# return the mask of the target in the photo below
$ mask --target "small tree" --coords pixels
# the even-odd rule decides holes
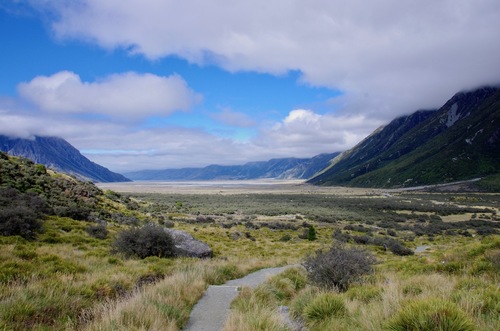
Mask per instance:
[[[308,229],[308,233],[307,238],[309,241],[313,241],[317,239],[316,231],[313,225],[310,225]]]
[[[346,291],[351,284],[360,280],[363,276],[373,272],[373,266],[376,261],[374,256],[366,251],[354,248],[348,248],[339,244],[335,244],[330,250],[325,252],[321,251],[316,252],[315,256],[308,257],[303,263],[308,273],[309,279],[311,282],[323,288],[332,289],[336,288],[340,291]]]

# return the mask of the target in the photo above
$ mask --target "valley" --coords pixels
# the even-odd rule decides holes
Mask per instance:
[[[301,180],[210,181],[102,183],[97,186],[48,169],[29,160],[0,153],[0,330],[180,330],[188,323],[191,310],[210,285],[220,285],[263,268],[300,265],[275,276],[256,288],[242,288],[234,301],[223,330],[294,330],[276,309],[287,306],[291,320],[312,330],[325,330],[334,325],[337,330],[391,330],[397,326],[409,329],[408,319],[431,321],[437,313],[445,324],[458,321],[461,326],[451,330],[497,330],[499,326],[500,298],[500,194],[480,190],[464,191],[475,187],[477,182],[453,184],[449,192],[441,185],[418,190],[313,186]],[[211,257],[203,259],[179,255],[168,234],[170,230],[183,231],[209,246]]]

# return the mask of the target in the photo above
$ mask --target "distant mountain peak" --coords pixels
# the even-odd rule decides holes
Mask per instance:
[[[51,137],[35,136],[28,138],[14,138],[3,135],[0,135],[0,150],[12,155],[24,157],[29,159],[36,163],[44,164],[47,167],[57,171],[72,175],[83,180],[88,180],[96,182],[112,182],[131,181],[122,175],[112,172],[108,169],[97,164],[91,161],[84,156],[74,147],[65,140],[59,137]]]
[[[134,180],[241,180],[270,178],[281,179],[308,179],[327,166],[329,163],[338,153],[321,154],[311,158],[276,158],[265,161],[259,161],[249,162],[242,165],[223,166],[221,165],[212,165],[202,168],[167,169],[161,170],[145,170],[124,174],[128,177]]]

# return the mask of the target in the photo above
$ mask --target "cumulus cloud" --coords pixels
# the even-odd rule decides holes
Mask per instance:
[[[140,74],[132,72],[111,75],[94,82],[83,82],[77,74],[69,71],[62,71],[49,76],[38,76],[30,81],[18,85],[18,90],[21,96],[30,101],[44,111],[62,113],[83,113],[102,114],[112,116],[139,118],[151,115],[168,115],[176,111],[189,109],[200,100],[201,96],[192,91],[181,77],[177,75],[166,77],[149,74]]]
[[[459,90],[498,82],[500,75],[500,23],[500,3],[496,0],[435,0],[409,1],[391,0],[367,1],[321,0],[317,1],[295,0],[214,1],[196,0],[176,1],[172,0],[139,2],[131,0],[80,0],[68,3],[56,2],[34,2],[37,6],[53,10],[57,18],[52,25],[55,35],[62,39],[69,38],[83,39],[109,49],[119,48],[154,59],[174,54],[199,64],[216,64],[228,70],[250,70],[273,73],[282,73],[292,69],[303,72],[302,80],[311,84],[341,89],[345,94],[344,102],[346,111],[366,114],[372,117],[389,119],[399,114],[440,105],[451,95]]]
[[[343,116],[321,115],[309,110],[293,110],[284,119],[270,127],[262,127],[256,137],[245,142],[221,137],[201,129],[175,127],[142,129],[120,121],[104,121],[86,118],[76,118],[65,114],[51,113],[41,114],[35,110],[25,110],[18,105],[12,105],[0,102],[0,134],[16,137],[30,138],[35,135],[63,137],[90,159],[114,171],[125,172],[137,170],[191,167],[201,167],[211,164],[232,165],[283,157],[310,157],[321,153],[341,151],[352,146],[369,133],[378,123],[371,123],[368,127],[363,116]]]
[[[219,112],[211,114],[211,118],[224,124],[230,126],[244,128],[255,126],[256,122],[245,113],[236,112],[231,109],[226,107]]]
[[[253,142],[257,146],[267,149],[277,151],[283,155],[290,154],[293,152],[297,155],[312,156],[322,153],[330,153],[336,151],[343,151],[354,146],[358,142],[383,123],[380,121],[371,120],[368,124],[366,116],[360,115],[335,115],[331,114],[323,115],[315,113],[310,110],[298,109],[290,112],[288,116],[268,130],[263,130],[260,134]]]

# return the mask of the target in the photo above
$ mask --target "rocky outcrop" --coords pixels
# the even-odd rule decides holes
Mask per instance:
[[[213,256],[213,252],[211,248],[205,243],[196,239],[190,234],[184,231],[180,230],[168,229],[164,230],[171,235],[174,241],[178,256],[191,257],[206,258],[210,258]]]

